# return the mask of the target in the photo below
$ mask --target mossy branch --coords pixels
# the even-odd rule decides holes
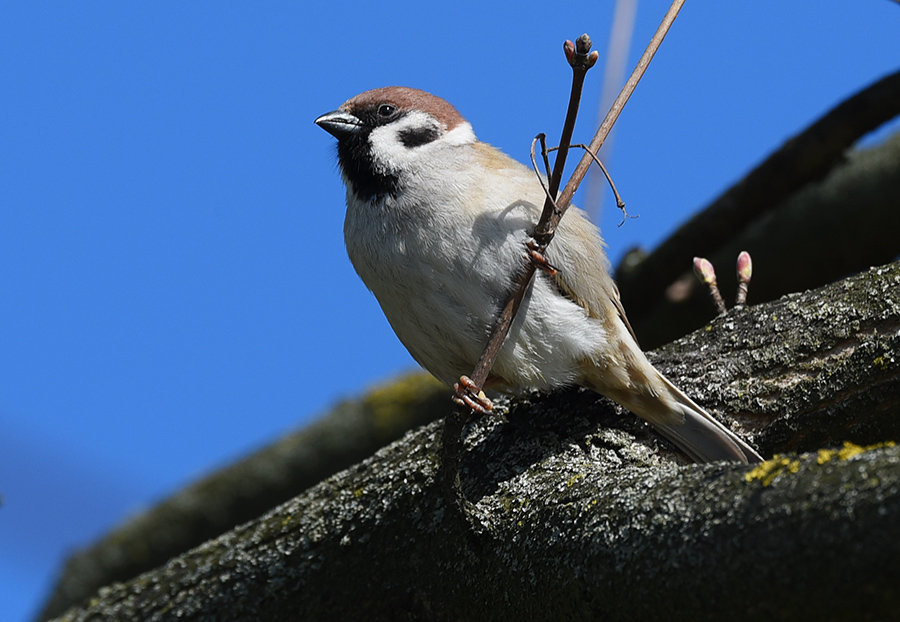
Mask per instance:
[[[892,264],[818,290],[732,313],[654,355],[654,363],[712,411],[749,436],[767,454],[797,449],[814,453],[776,458],[755,469],[734,464],[680,465],[665,444],[635,417],[623,417],[611,402],[582,390],[516,400],[507,407],[508,423],[490,416],[468,426],[461,482],[487,530],[485,538],[469,542],[447,510],[438,479],[439,423],[420,428],[363,462],[337,474],[276,509],[129,582],[112,586],[61,618],[67,620],[140,620],[457,619],[536,620],[578,618],[611,620],[809,618],[876,619],[893,616],[900,603],[898,557],[900,550],[900,448],[887,445],[866,450],[812,451],[827,445],[839,450],[848,439],[864,445],[896,439],[900,431],[900,264]]]

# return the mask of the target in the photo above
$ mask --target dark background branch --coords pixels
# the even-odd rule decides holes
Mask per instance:
[[[767,213],[782,210],[790,198],[803,189],[821,180],[836,166],[845,162],[845,152],[860,138],[900,114],[900,72],[887,76],[841,103],[808,128],[791,139],[739,182],[684,224],[658,248],[638,261],[624,262],[616,274],[623,302],[632,324],[645,347],[654,347],[697,326],[679,326],[665,335],[654,334],[655,319],[645,317],[666,308],[664,297],[668,287],[690,269],[693,256],[715,256]],[[818,255],[830,253],[833,248],[824,239],[814,257],[791,253],[790,265],[781,269],[788,272],[798,263],[816,266],[820,261]],[[859,204],[869,196],[864,192],[857,196],[845,197],[846,220],[864,220],[858,213]],[[802,226],[796,226],[786,233],[798,239],[802,236],[815,240],[816,218],[802,223],[813,230],[801,233]],[[837,276],[869,267],[868,257],[859,257],[852,267]],[[883,212],[896,214],[900,195],[894,192]],[[817,286],[834,279],[834,273],[829,271],[828,276],[804,286]],[[868,222],[872,230],[887,228],[879,220]],[[791,290],[782,289],[770,297],[754,299],[758,301],[770,300]],[[895,239],[894,254],[880,260],[888,261],[900,252]],[[734,258],[730,258],[727,274],[731,275]]]
[[[127,580],[163,564],[170,559],[247,521],[284,502],[329,476],[362,460],[411,429],[445,416],[451,408],[449,389],[428,375],[414,374],[373,390],[360,399],[343,402],[315,423],[238,462],[204,478],[124,523],[92,546],[73,554],[66,562],[56,586],[37,619],[44,620],[57,616],[74,603],[90,596],[103,586]]]
[[[900,257],[900,151],[900,134],[896,134],[878,146],[848,153],[844,161],[823,180],[808,185],[730,239],[722,239],[719,251],[708,257],[718,269],[718,283],[727,302],[732,300],[737,286],[733,271],[739,251],[748,250],[753,257],[754,273],[749,298],[752,303],[771,301],[787,293],[824,285],[874,265],[879,265]],[[669,290],[670,295],[659,297],[637,317],[631,316],[631,308],[626,300],[630,321],[645,347],[656,347],[701,326],[716,314],[705,289],[692,274],[689,263],[681,266],[684,273]]]

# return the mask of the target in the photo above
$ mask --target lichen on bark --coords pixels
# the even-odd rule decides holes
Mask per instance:
[[[445,503],[439,476],[439,422],[414,430],[361,463],[341,471],[279,507],[128,582],[105,588],[93,600],[64,614],[64,620],[449,619],[535,620],[579,618],[620,620],[741,619],[777,618],[876,619],[894,616],[899,606],[900,448],[889,444],[866,450],[848,450],[843,441],[872,444],[896,439],[900,408],[900,264],[890,264],[824,288],[735,312],[652,355],[656,364],[691,395],[759,447],[764,455],[800,449],[811,453],[774,456],[759,472],[740,464],[689,465],[645,424],[589,391],[573,390],[524,397],[500,405],[500,416],[485,417],[467,426],[460,479],[477,519],[486,527],[482,537],[466,532]]]

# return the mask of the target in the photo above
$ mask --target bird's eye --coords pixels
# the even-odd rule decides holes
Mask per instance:
[[[387,118],[392,116],[397,112],[397,107],[393,105],[389,104],[382,104],[378,106],[377,111],[378,115],[383,118]]]

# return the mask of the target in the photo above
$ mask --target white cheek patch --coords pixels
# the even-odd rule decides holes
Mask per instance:
[[[404,144],[401,138],[405,132],[420,130],[424,128],[433,128],[439,133],[443,132],[438,121],[430,114],[419,111],[411,111],[395,122],[375,128],[371,131],[369,139],[373,161],[386,173],[395,173],[401,170],[409,170],[422,160],[422,151],[437,146],[455,146],[471,143],[476,140],[470,124],[465,121],[433,142],[411,148]]]
[[[477,140],[470,122],[463,122],[445,135],[443,140],[448,144],[455,146],[474,143]]]
[[[377,127],[372,130],[369,137],[373,160],[387,172],[395,172],[406,167],[411,157],[416,157],[411,153],[413,150],[404,145],[401,139],[402,132],[427,127],[433,127],[439,130],[439,124],[433,116],[419,111],[412,111],[393,123]]]

